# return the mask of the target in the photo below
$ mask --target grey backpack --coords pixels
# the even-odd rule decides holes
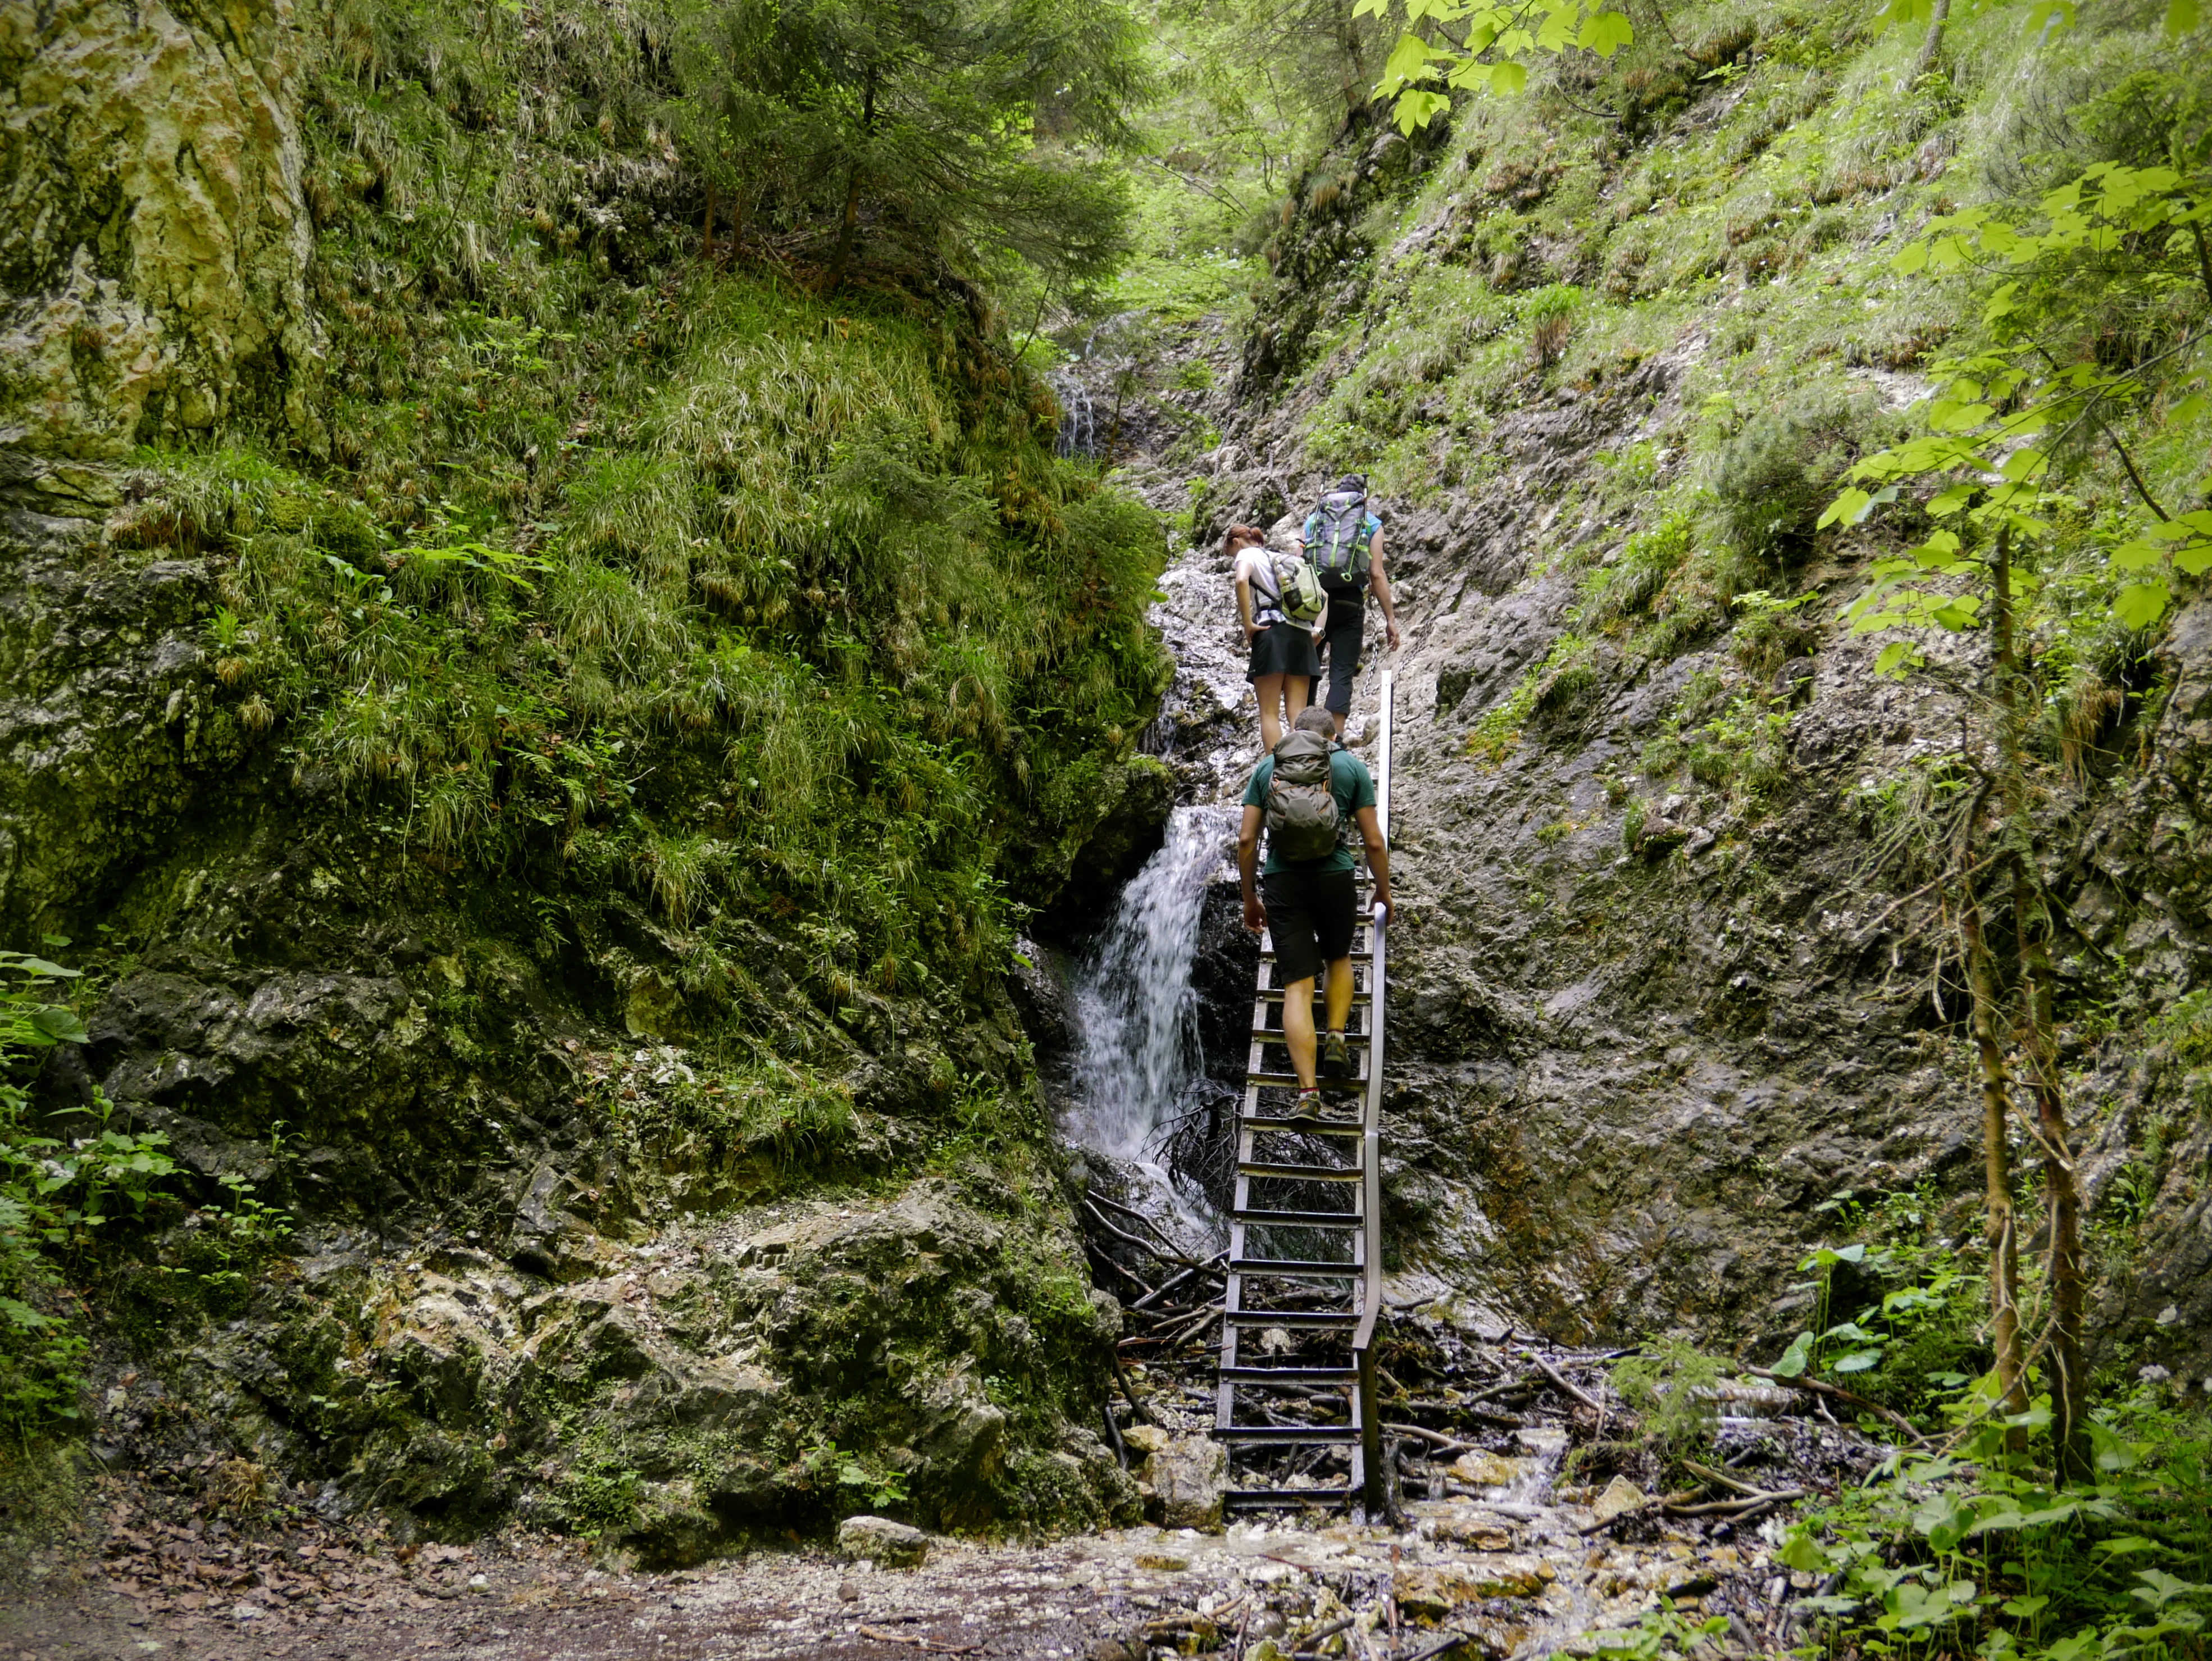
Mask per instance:
[[[1331,788],[1331,740],[1319,733],[1295,730],[1283,736],[1273,750],[1274,765],[1263,816],[1271,853],[1287,863],[1304,863],[1327,858],[1338,850],[1343,818]]]
[[[1364,581],[1371,563],[1371,539],[1362,533],[1367,514],[1367,498],[1363,491],[1333,491],[1322,497],[1316,509],[1316,534],[1307,553],[1322,575],[1345,581]]]

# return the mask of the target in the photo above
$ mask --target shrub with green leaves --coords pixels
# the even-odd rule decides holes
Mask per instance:
[[[2097,1469],[2092,1480],[2061,1488],[2011,1450],[2019,1438],[2049,1422],[2048,1397],[2009,1420],[1993,1420],[1972,1390],[1960,1393],[1961,1414],[1979,1424],[1946,1452],[1894,1458],[1864,1488],[1846,1494],[1793,1526],[1777,1557],[1796,1572],[1835,1579],[1836,1590],[1803,1601],[1844,1644],[1858,1644],[1869,1653],[1950,1652],[2027,1661],[2179,1661],[2200,1655],[2212,1603],[2212,1488],[2205,1426],[2145,1396],[2122,1404],[2091,1424]]]
[[[78,972],[26,952],[0,952],[0,1425],[25,1438],[50,1421],[78,1417],[79,1365],[88,1344],[59,1304],[57,1261],[83,1248],[112,1220],[141,1213],[158,1183],[177,1170],[161,1133],[131,1133],[110,1123],[105,1098],[96,1098],[98,1129],[90,1135],[68,1140],[40,1133],[32,1124],[29,1091],[21,1081],[27,1061],[60,1043],[82,1042],[86,1034],[75,1012],[52,995]]]

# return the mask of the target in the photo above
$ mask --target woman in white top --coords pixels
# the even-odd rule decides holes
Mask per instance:
[[[1242,627],[1250,654],[1248,674],[1258,699],[1263,747],[1270,752],[1309,701],[1312,679],[1320,671],[1317,640],[1327,622],[1326,610],[1311,625],[1302,626],[1287,620],[1280,608],[1280,594],[1264,533],[1252,526],[1237,525],[1224,532],[1224,550],[1231,557],[1234,584]]]

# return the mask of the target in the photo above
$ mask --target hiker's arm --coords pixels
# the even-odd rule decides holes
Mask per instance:
[[[1316,645],[1320,645],[1324,637],[1328,620],[1330,603],[1324,590],[1321,611],[1315,619],[1310,628],[1311,636]]]
[[[1386,907],[1391,904],[1388,851],[1376,808],[1370,805],[1357,811],[1356,820],[1363,837],[1369,866],[1374,879],[1374,901]],[[1248,815],[1256,815],[1257,809],[1247,809]]]
[[[1257,934],[1267,925],[1265,908],[1259,897],[1256,886],[1261,808],[1249,805],[1243,807],[1238,832],[1237,861],[1243,900],[1245,928]]]
[[[1384,533],[1378,528],[1371,541],[1370,586],[1383,615],[1389,649],[1396,650],[1400,644],[1400,633],[1395,618],[1395,605],[1386,571]]]
[[[1254,623],[1251,589],[1249,579],[1240,568],[1239,575],[1236,577],[1235,585],[1241,622],[1244,636],[1248,643],[1263,631]]]

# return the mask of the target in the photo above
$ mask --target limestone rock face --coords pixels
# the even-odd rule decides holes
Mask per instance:
[[[201,621],[215,605],[215,575],[204,560],[106,561],[90,556],[83,523],[64,515],[7,514],[12,532],[36,526],[35,536],[0,538],[0,666],[4,666],[4,696],[0,696],[0,916],[19,931],[59,904],[100,891],[112,866],[143,856],[167,833],[207,770],[242,760],[251,739],[221,702],[198,638]],[[15,478],[38,481],[39,497],[52,505],[52,469],[17,466]]]
[[[300,68],[300,35],[289,0],[237,0],[209,9],[112,0],[64,0],[64,4],[0,11],[0,441],[52,457],[114,458],[136,441],[207,432],[241,419],[272,420],[307,439],[317,424],[310,405],[319,349],[305,283],[313,235],[302,192],[302,151],[290,94]]]

